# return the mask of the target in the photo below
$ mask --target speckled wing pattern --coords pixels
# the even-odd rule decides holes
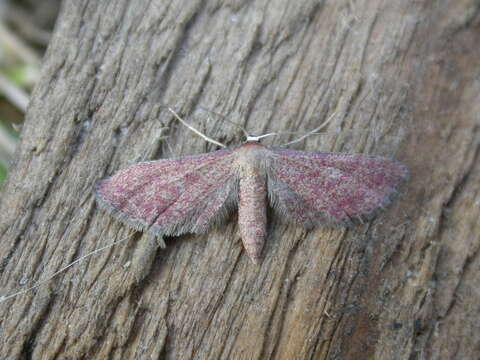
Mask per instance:
[[[275,212],[288,221],[301,224],[309,228],[319,224],[334,225],[348,225],[354,220],[359,220],[370,217],[378,210],[387,205],[391,196],[396,193],[398,185],[408,178],[408,170],[403,164],[387,158],[356,154],[328,153],[312,153],[290,150],[271,150],[274,154],[268,171],[268,190],[270,203]]]
[[[233,169],[232,150],[221,150],[210,153],[184,157],[177,159],[168,159],[138,163],[116,173],[111,177],[100,182],[97,186],[96,193],[99,204],[106,209],[119,220],[138,230],[145,231],[158,235],[179,235],[187,232],[192,233],[204,233],[212,226],[220,223],[226,219],[230,210],[236,207],[238,202],[238,177]]]

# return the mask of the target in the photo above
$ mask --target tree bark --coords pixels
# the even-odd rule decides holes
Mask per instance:
[[[285,1],[111,1],[67,0],[63,8],[44,63],[43,76],[32,97],[16,163],[3,190],[0,207],[1,269],[2,296],[24,289],[93,250],[128,237],[126,241],[79,262],[39,288],[0,303],[1,355],[8,359],[406,359],[476,359],[480,357],[480,295],[479,214],[480,169],[479,154],[479,6],[477,1]],[[312,136],[296,147],[311,151],[361,152],[395,157],[409,166],[412,177],[395,203],[373,221],[348,229],[320,227],[310,231],[285,225],[270,216],[264,259],[260,266],[253,265],[243,251],[235,219],[203,236],[190,235],[166,238],[167,249],[160,249],[156,240],[117,222],[96,206],[93,189],[98,180],[137,161],[212,151],[216,148],[190,132],[165,111],[165,105],[177,109],[186,120],[213,138],[232,146],[242,141],[241,133],[229,123],[200,109],[201,105],[243,125],[253,135],[276,131],[308,132],[334,113],[327,130],[344,130],[330,137]]]

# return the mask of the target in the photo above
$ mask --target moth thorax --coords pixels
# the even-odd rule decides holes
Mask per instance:
[[[238,148],[235,161],[237,168],[242,171],[259,173],[260,174],[264,174],[265,164],[266,158],[268,157],[269,153],[268,149],[260,143],[251,141],[253,142],[248,142]]]

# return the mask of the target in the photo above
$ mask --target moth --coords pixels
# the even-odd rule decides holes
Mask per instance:
[[[399,186],[408,176],[408,167],[397,161],[383,157],[357,154],[309,152],[269,148],[260,143],[260,137],[247,137],[246,143],[231,149],[227,148],[209,153],[170,159],[142,162],[119,171],[97,185],[96,196],[98,204],[122,222],[136,230],[148,232],[157,236],[175,236],[187,233],[204,234],[212,228],[225,222],[233,210],[238,208],[238,224],[243,244],[247,254],[256,265],[260,262],[266,234],[268,204],[273,210],[273,214],[285,222],[303,226],[308,229],[320,225],[349,225],[358,220],[368,219],[387,205]],[[183,121],[173,110],[169,109],[179,120]]]

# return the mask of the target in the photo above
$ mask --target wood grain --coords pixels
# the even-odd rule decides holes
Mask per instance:
[[[480,245],[479,78],[479,6],[477,1],[290,1],[286,0],[256,1],[114,1],[66,0],[44,63],[42,78],[32,97],[15,166],[2,192],[0,207],[0,262],[2,295],[27,287],[92,250],[129,236],[129,240],[83,261],[40,288],[0,304],[0,352],[5,359],[471,359],[479,358]],[[243,135],[234,126],[199,109],[202,105],[246,127],[253,136],[271,131],[308,131],[336,112],[328,130],[342,130],[337,136],[311,137],[296,147],[312,151],[360,152],[394,157],[410,166],[412,177],[398,201],[375,220],[348,230],[323,228],[308,231],[270,221],[263,265],[253,267],[241,247],[236,220],[204,236],[186,236],[166,239],[167,249],[160,249],[156,240],[126,228],[98,209],[92,196],[95,182],[136,161],[204,152],[216,149],[177,123],[163,106],[169,105],[209,136],[229,145],[240,143]]]

